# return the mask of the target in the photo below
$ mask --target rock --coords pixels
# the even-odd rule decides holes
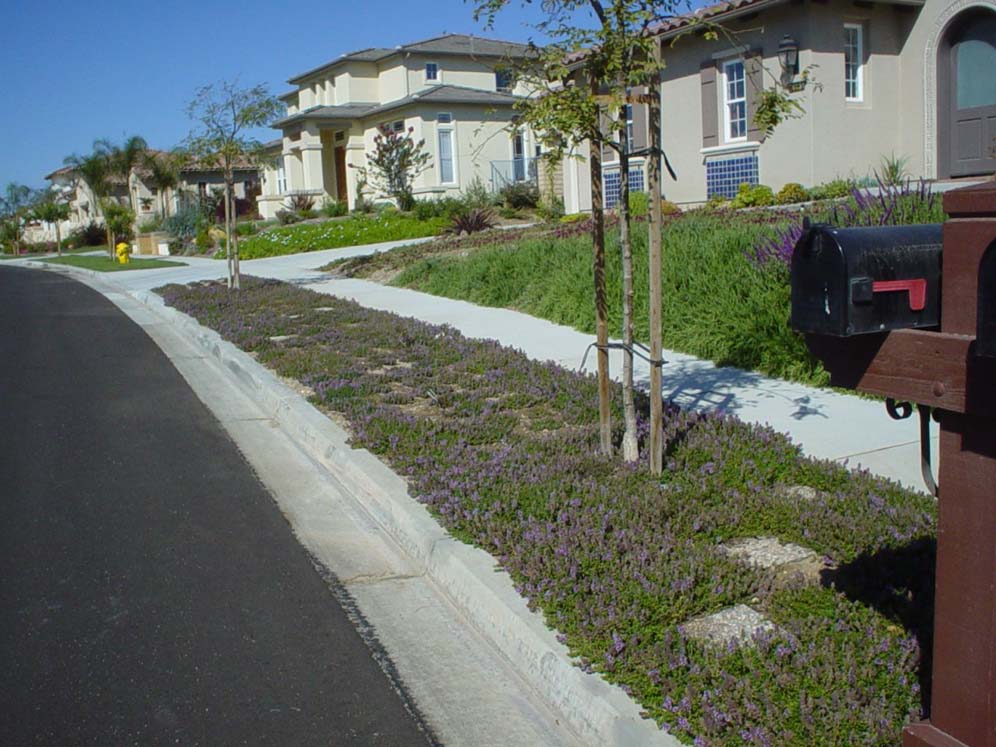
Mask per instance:
[[[731,645],[751,645],[755,633],[760,630],[774,631],[776,626],[761,614],[746,605],[740,604],[713,614],[691,619],[678,627],[688,637],[713,645],[725,647]]]

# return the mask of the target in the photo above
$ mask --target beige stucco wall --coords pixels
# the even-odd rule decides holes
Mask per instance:
[[[810,84],[798,97],[805,110],[803,117],[786,121],[757,147],[760,182],[776,189],[793,180],[809,187],[839,177],[860,178],[873,176],[885,157],[905,158],[910,177],[937,178],[936,56],[939,39],[949,23],[961,10],[981,6],[996,10],[996,0],[927,0],[923,7],[876,4],[865,7],[839,0],[823,4],[785,5],[770,9],[745,22],[729,22],[730,29],[743,31],[737,38],[750,48],[763,48],[767,87],[780,70],[776,55],[778,42],[786,32],[800,43],[800,67],[813,66],[813,76],[819,86]],[[664,50],[668,66],[662,77],[662,130],[667,153],[678,174],[679,182],[664,181],[665,195],[678,202],[698,202],[706,199],[705,156],[702,146],[700,64],[727,49],[732,53],[729,42],[708,42],[686,37]],[[845,101],[842,32],[844,22],[864,25],[865,58],[862,102]],[[751,151],[751,146],[740,145],[729,151],[728,156]],[[722,116],[721,86],[717,85],[718,110]]]
[[[796,96],[805,110],[801,117],[785,120],[770,137],[758,143],[725,144],[722,125],[718,148],[703,149],[700,66],[704,61],[734,58],[742,52],[727,41],[708,42],[687,36],[665,50],[667,67],[662,76],[662,130],[666,152],[678,175],[678,181],[664,180],[665,196],[677,202],[694,202],[706,199],[706,157],[725,157],[756,151],[759,159],[759,181],[776,189],[791,181],[810,186],[839,177],[869,177],[886,156],[908,157],[911,168],[914,164],[903,134],[910,100],[900,83],[900,54],[917,10],[880,4],[865,8],[834,0],[827,4],[783,5],[767,11],[749,21],[728,23],[746,49],[762,50],[765,87],[770,87],[781,72],[777,57],[778,41],[788,33],[800,43],[800,68],[812,67],[814,81]],[[844,95],[843,23],[863,23],[865,55],[862,102],[847,102]],[[715,90],[720,121],[723,113],[722,87],[720,83]]]

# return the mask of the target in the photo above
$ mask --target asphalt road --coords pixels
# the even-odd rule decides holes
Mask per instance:
[[[431,742],[397,684],[381,670],[325,580],[293,536],[286,521],[227,435],[145,333],[97,292],[60,274],[0,266],[0,744],[130,744],[423,745]]]

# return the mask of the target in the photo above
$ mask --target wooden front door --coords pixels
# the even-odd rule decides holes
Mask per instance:
[[[987,174],[996,171],[996,13],[979,10],[968,17],[952,35],[950,51],[950,86],[947,92],[950,128],[950,154],[951,176],[963,176]]]
[[[335,148],[334,152],[335,160],[335,175],[336,181],[337,199],[342,202],[346,202],[348,198],[346,175],[345,146],[340,146]]]

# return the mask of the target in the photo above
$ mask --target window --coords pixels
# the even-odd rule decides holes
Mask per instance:
[[[277,173],[276,177],[277,181],[277,194],[285,194],[287,191],[287,181],[285,167],[285,160],[282,156],[277,163]]]
[[[724,63],[723,68],[725,138],[727,142],[745,140],[747,133],[746,102],[746,84],[744,63],[742,58]]]
[[[437,118],[438,150],[437,154],[439,177],[439,184],[452,184],[456,182],[454,155],[454,133],[452,123],[452,116],[448,114],[439,114]]]
[[[514,86],[514,77],[512,72],[507,70],[498,70],[495,72],[496,86],[496,90],[502,92],[510,92]]]
[[[400,133],[404,132],[405,128],[403,120],[398,120],[390,124],[391,130],[396,133]]]
[[[435,82],[439,80],[439,71],[437,63],[426,63],[425,68],[425,80],[428,82]]]
[[[863,97],[862,73],[863,69],[862,61],[863,57],[863,30],[861,24],[844,24],[844,56],[845,78],[845,100],[850,101],[862,101]]]

